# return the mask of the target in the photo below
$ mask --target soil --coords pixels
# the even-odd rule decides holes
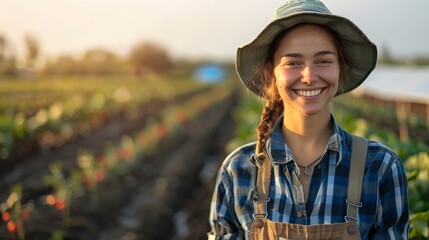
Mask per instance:
[[[83,196],[75,201],[71,210],[71,217],[65,220],[52,209],[47,209],[41,216],[32,216],[33,220],[26,228],[26,239],[51,239],[55,229],[59,230],[63,239],[176,239],[180,240],[199,239],[206,239],[209,230],[208,217],[211,197],[219,166],[226,155],[225,146],[233,136],[234,123],[231,112],[236,103],[237,97],[233,95],[215,108],[202,114],[198,120],[186,127],[186,134],[178,139],[169,140],[161,143],[156,154],[146,157],[129,172],[112,183],[101,184],[98,191],[102,197],[95,202],[88,196]],[[160,109],[164,103],[160,102],[151,109],[146,108],[143,115],[131,121],[119,117],[111,121],[102,128],[78,141],[71,142],[51,152],[28,158],[1,175],[0,184],[0,198],[6,196],[11,185],[17,182],[21,183],[25,190],[22,202],[35,199],[52,191],[43,184],[42,177],[48,173],[48,164],[61,158],[67,168],[73,167],[77,151],[81,148],[102,149],[106,142],[120,139],[121,135],[130,133],[142,127],[150,114],[155,115],[156,109]],[[13,239],[12,235],[0,232],[3,239]],[[182,96],[181,101],[191,96]]]

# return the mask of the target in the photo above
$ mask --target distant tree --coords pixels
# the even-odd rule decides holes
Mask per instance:
[[[33,35],[27,34],[24,38],[24,40],[26,48],[26,55],[27,67],[30,68],[34,68],[35,64],[40,52],[40,48],[38,40]]]
[[[84,73],[101,74],[123,73],[125,70],[124,64],[122,59],[114,53],[104,49],[98,48],[94,49],[91,49],[85,52],[80,62],[79,61],[80,68]]]
[[[378,62],[382,64],[394,64],[395,62],[395,61],[392,57],[390,50],[386,46],[382,45],[381,48],[380,55],[378,59]]]
[[[7,45],[7,41],[5,37],[1,35],[0,36],[0,62],[3,62],[4,61],[6,57]]]
[[[9,74],[14,74],[17,72],[15,71],[16,61],[15,56],[11,53],[9,43],[7,39],[4,35],[0,35],[0,74],[6,74],[11,75]]]
[[[166,50],[161,46],[155,43],[147,42],[141,42],[134,47],[130,52],[128,59],[131,67],[131,69],[134,75],[139,76],[145,72],[164,73],[170,70],[173,65],[171,60]]]
[[[422,56],[420,57],[416,57],[410,61],[413,63],[413,65],[422,66],[429,66],[429,56]]]
[[[45,74],[60,74],[58,75],[65,74],[74,74],[78,73],[77,68],[78,70],[78,64],[76,60],[71,56],[67,55],[62,55],[57,58],[58,59],[52,60],[48,60],[45,65],[42,72]]]
[[[72,74],[121,74],[126,73],[126,67],[123,59],[114,53],[104,49],[98,48],[94,49],[90,49],[83,54],[81,58],[76,58],[69,55],[62,55],[55,59],[47,60],[43,70],[43,74],[49,75],[50,74],[63,74],[67,75]]]

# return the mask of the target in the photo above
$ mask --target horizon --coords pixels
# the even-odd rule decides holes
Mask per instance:
[[[38,2],[12,1],[0,0],[3,7],[0,11],[0,33],[12,44],[17,56],[22,57],[25,53],[23,39],[26,34],[34,36],[39,42],[41,54],[50,58],[64,54],[74,56],[83,54],[87,50],[98,48],[106,49],[122,56],[126,55],[134,45],[142,41],[159,43],[174,58],[182,59],[186,58],[228,60],[233,60],[237,47],[253,40],[263,27],[269,22],[276,8],[284,2],[277,0],[269,2],[263,2],[255,0],[237,0],[233,2],[222,0],[215,2],[189,0],[185,3],[169,0],[161,2],[130,0],[119,2],[112,0],[43,0]],[[426,43],[429,38],[429,31],[421,31],[429,20],[429,16],[425,12],[429,7],[429,0],[414,0],[412,5],[402,2],[359,0],[342,1],[326,0],[325,5],[334,13],[348,18],[361,28],[370,39],[378,46],[379,54],[386,48],[394,58],[429,56],[429,47]]]

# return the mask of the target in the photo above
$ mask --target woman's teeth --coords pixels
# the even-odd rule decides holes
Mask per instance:
[[[300,96],[310,97],[318,95],[321,93],[322,89],[319,89],[315,90],[306,91],[302,90],[297,90],[296,93]]]

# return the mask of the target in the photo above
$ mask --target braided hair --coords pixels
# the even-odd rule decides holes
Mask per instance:
[[[283,102],[278,91],[275,80],[273,74],[273,65],[271,61],[267,61],[263,69],[263,77],[265,78],[264,85],[263,97],[265,101],[265,105],[263,109],[261,117],[260,122],[257,128],[257,143],[255,151],[256,155],[262,157],[261,154],[266,154],[265,150],[267,142],[269,138],[273,127],[276,122],[283,112]]]

